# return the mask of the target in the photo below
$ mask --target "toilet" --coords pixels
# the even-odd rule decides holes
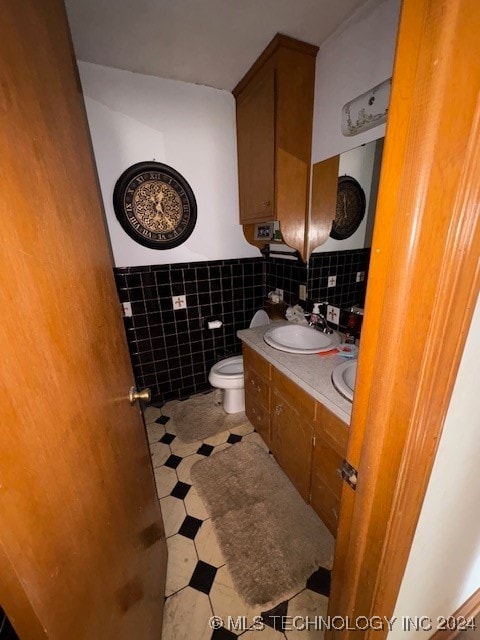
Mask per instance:
[[[209,382],[212,386],[223,390],[223,400],[222,405],[225,412],[230,414],[245,411],[244,381],[243,358],[241,355],[227,358],[220,361],[211,368],[209,375]],[[249,326],[252,328],[263,325],[269,324],[270,320],[267,314],[264,310],[258,310],[255,314]]]

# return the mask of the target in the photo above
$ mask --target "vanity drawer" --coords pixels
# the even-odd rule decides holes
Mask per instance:
[[[274,368],[273,371],[273,381],[276,393],[283,397],[286,400],[301,413],[303,419],[308,421],[313,422],[315,415],[315,408],[316,402],[313,398],[297,385],[290,380],[283,374]]]
[[[317,411],[314,425],[316,433],[322,438],[326,440],[337,453],[340,457],[345,458],[347,449],[349,434],[349,427],[341,420],[320,403],[317,403]]]
[[[253,350],[244,344],[243,348],[244,368],[245,372],[248,369],[254,372],[259,376],[264,378],[268,382],[271,378],[271,370],[272,368],[269,362],[259,355]]]

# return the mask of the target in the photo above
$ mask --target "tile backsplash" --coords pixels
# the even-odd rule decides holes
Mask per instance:
[[[299,261],[287,260],[275,257],[266,256],[266,277],[267,293],[277,288],[284,289],[284,300],[289,304],[297,304],[299,300],[299,284],[306,284],[308,300],[327,302],[333,306],[345,308],[354,305],[363,306],[370,255],[370,249],[360,249],[343,251],[316,253],[311,255],[308,266]]]
[[[302,262],[270,257],[251,258],[136,267],[116,268],[114,272],[120,301],[126,304],[131,316],[123,318],[137,387],[150,387],[153,402],[160,403],[176,398],[182,398],[209,389],[208,376],[211,366],[222,358],[241,353],[241,344],[236,335],[237,330],[247,328],[256,310],[263,307],[268,292],[277,288],[284,290],[284,300],[289,304],[299,303],[299,284],[307,284],[308,299],[326,301],[336,307],[345,308],[357,304],[363,307],[370,249],[312,254],[308,266]],[[223,321],[220,329],[208,329],[207,322],[215,319]],[[335,275],[335,285],[329,287],[328,282]],[[363,281],[357,281],[359,272],[365,274]]]
[[[267,257],[265,262],[266,274],[266,293],[273,291],[277,288],[282,289],[284,293],[284,301],[290,305],[295,304],[299,301],[299,285],[303,284],[307,285],[307,276],[308,270],[306,264],[299,261],[295,261],[279,258]]]
[[[321,253],[312,254],[309,262],[307,291],[309,299],[317,301],[325,301],[334,306],[344,308],[354,305],[363,306],[364,302],[368,268],[370,257],[370,249],[353,250]],[[329,286],[329,280],[334,277],[336,282],[333,286]],[[357,274],[363,274],[363,280],[357,281]]]

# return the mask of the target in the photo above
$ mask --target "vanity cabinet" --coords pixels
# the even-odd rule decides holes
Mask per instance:
[[[315,63],[318,47],[278,34],[272,41],[233,91],[236,101],[240,218],[247,240],[253,244],[262,245],[254,237],[254,223],[278,220],[284,241],[304,255],[308,214],[309,186],[313,117]]]
[[[313,449],[313,421],[315,413],[315,401],[277,369],[273,368],[272,403],[272,436],[273,444],[272,451],[279,464],[295,486],[305,501],[309,502],[311,469]]]
[[[321,403],[317,403],[314,424],[314,445],[310,492],[310,504],[332,533],[336,536],[342,487],[342,481],[339,471],[346,456],[349,432],[347,425],[329,411]]]
[[[255,351],[244,344],[245,404],[246,415],[269,447],[279,464],[306,502],[310,504],[334,536],[337,532],[342,483],[339,471],[346,454],[349,432],[347,425]]]

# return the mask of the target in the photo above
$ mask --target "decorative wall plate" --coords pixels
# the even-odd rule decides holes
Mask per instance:
[[[366,200],[364,192],[359,182],[350,176],[340,176],[338,182],[336,212],[331,231],[329,236],[335,239],[340,240],[346,239],[355,233],[364,217],[366,206]]]
[[[195,226],[197,217],[197,205],[192,189],[182,175],[167,165],[156,162],[140,162],[130,167],[119,177],[114,188],[113,201],[116,216],[124,230],[138,243],[153,249],[170,249],[183,243],[191,234]]]

